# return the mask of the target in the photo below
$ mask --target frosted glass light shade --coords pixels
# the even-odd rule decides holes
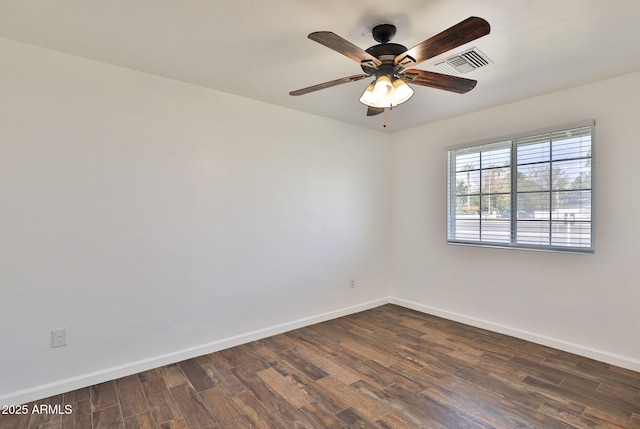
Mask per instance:
[[[405,102],[412,97],[414,92],[412,88],[408,85],[401,79],[397,79],[393,82],[394,92],[394,99],[396,104],[401,104]]]
[[[376,96],[380,98],[385,97],[390,97],[393,93],[394,89],[391,81],[389,77],[385,75],[381,75],[376,81],[373,91]]]
[[[376,98],[376,102],[377,106],[382,108],[387,107],[392,107],[394,99],[394,88],[391,81],[389,77],[385,75],[381,75],[376,81],[373,91]]]
[[[364,104],[368,106],[375,107],[376,101],[377,99],[375,95],[373,90],[374,88],[374,83],[372,83],[366,88],[361,97],[359,101]]]
[[[392,82],[390,77],[386,75],[381,75],[376,79],[375,83],[370,84],[363,93],[359,101],[368,106],[378,108],[387,108],[394,107],[408,100],[413,94],[414,90],[401,79],[396,79]]]

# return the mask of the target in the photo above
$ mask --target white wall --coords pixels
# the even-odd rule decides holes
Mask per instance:
[[[390,236],[389,199],[390,175],[388,137],[379,133],[202,88],[51,51],[0,39],[0,281],[0,324],[2,328],[0,403],[18,403],[203,353],[377,304],[386,294]],[[68,327],[69,346],[57,349],[50,348],[50,329]],[[347,287],[348,278],[358,279],[354,291]]]
[[[529,339],[640,371],[640,224],[639,172],[640,144],[637,128],[637,116],[640,109],[640,74],[636,73],[561,92],[551,94],[394,134],[392,202],[393,224],[393,275],[395,302],[424,311]],[[580,255],[446,245],[446,147],[531,130],[583,120],[596,119],[595,198],[595,255]]]

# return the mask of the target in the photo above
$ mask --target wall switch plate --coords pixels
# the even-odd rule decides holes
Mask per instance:
[[[354,289],[356,286],[356,279],[349,279],[349,287],[350,289]]]
[[[67,331],[66,327],[61,329],[53,330],[51,331],[52,341],[52,347],[55,348],[65,346],[67,345]]]

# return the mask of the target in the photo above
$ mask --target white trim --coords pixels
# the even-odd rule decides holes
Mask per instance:
[[[407,300],[391,297],[389,303],[397,305],[424,313],[445,318],[454,321],[462,323],[494,332],[511,336],[528,341],[585,357],[638,372],[640,372],[640,360],[607,352],[551,337],[493,322],[430,306]]]
[[[614,354],[539,334],[489,321],[395,297],[386,297],[352,306],[253,331],[170,353],[78,376],[0,396],[0,405],[17,405],[52,396],[84,387],[108,381],[218,351],[303,327],[374,308],[386,304],[393,304],[424,313],[434,315],[465,324],[518,338],[635,371],[640,372],[640,360]]]
[[[141,360],[46,384],[0,396],[0,405],[18,405],[67,392],[84,387],[93,385],[138,373],[229,348],[296,329],[374,308],[389,303],[389,298],[387,297],[340,309],[256,330],[170,353]]]

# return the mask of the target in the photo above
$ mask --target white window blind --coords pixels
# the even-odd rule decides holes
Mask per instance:
[[[593,252],[593,192],[592,188],[593,164],[593,122],[540,132],[448,150],[448,239],[450,243],[580,252]]]

